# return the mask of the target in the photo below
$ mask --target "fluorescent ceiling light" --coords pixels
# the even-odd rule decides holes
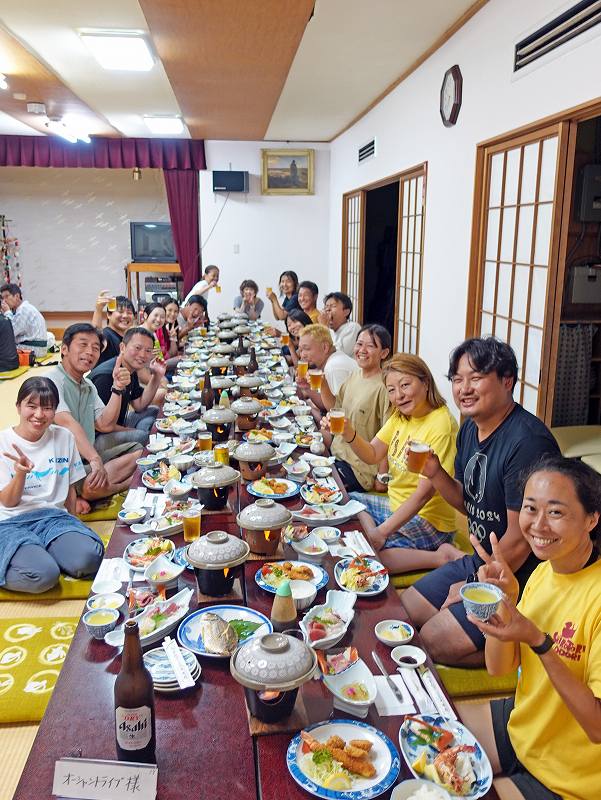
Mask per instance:
[[[172,116],[144,116],[144,122],[153,134],[162,135],[174,135],[182,133],[184,129],[183,122],[180,117]]]
[[[49,131],[63,138],[72,143],[77,143],[77,136],[69,131],[63,124],[60,120],[56,120],[49,120],[45,124]]]
[[[66,115],[61,119],[49,119],[45,124],[48,130],[72,143],[76,143],[79,140],[89,144],[91,140],[86,130],[81,127],[81,119],[77,119],[75,115]],[[74,126],[67,124],[67,116],[71,116],[72,120],[76,123]]]
[[[147,42],[142,32],[132,31],[120,31],[86,30],[80,32],[80,36],[101,66],[107,70],[134,71],[150,71],[154,65],[154,59]]]
[[[85,117],[72,112],[68,112],[62,117],[61,121],[71,134],[75,135],[78,139],[87,143],[91,142],[89,134],[90,125],[88,121]]]

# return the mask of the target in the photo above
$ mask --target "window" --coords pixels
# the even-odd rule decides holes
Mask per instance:
[[[342,280],[342,290],[351,298],[353,305],[353,312],[350,319],[362,323],[363,271],[363,224],[364,192],[360,191],[345,196],[344,209],[343,275]]]
[[[396,314],[396,351],[417,354],[419,349],[423,247],[424,214],[425,208],[425,166],[414,173],[402,176],[400,182],[400,217],[398,249]]]

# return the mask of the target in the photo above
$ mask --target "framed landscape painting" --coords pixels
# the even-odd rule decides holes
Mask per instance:
[[[314,194],[314,149],[295,150],[283,149],[262,149],[262,173],[261,190],[262,194],[282,195]]]

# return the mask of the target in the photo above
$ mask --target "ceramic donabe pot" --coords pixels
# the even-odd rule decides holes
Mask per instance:
[[[274,452],[273,447],[265,442],[261,443],[245,442],[239,445],[231,456],[240,463],[240,470],[244,479],[248,481],[252,481],[261,477],[265,474],[267,467],[267,463],[273,458]]]
[[[250,355],[245,354],[235,357],[234,360],[233,365],[236,376],[240,377],[246,374],[248,366],[250,362]]]
[[[270,499],[260,499],[243,509],[237,516],[237,524],[243,529],[243,534],[253,553],[264,555],[272,555],[276,553],[282,529],[292,521],[292,514],[288,509]]]
[[[198,489],[198,500],[208,510],[216,511],[225,508],[229,492],[229,487],[238,482],[240,475],[238,471],[227,465],[217,462],[203,468],[192,474],[190,481]]]
[[[230,659],[230,671],[235,680],[245,687],[246,700],[251,714],[261,721],[269,723],[280,721],[290,715],[294,707],[299,687],[311,679],[317,669],[317,658],[314,650],[298,639],[281,633],[271,633],[260,637],[253,637],[238,647]]]
[[[216,406],[203,414],[201,419],[207,425],[207,429],[212,435],[214,441],[223,442],[228,440],[232,425],[235,419],[235,413],[228,408]]]
[[[230,364],[230,360],[229,357],[223,356],[213,356],[208,360],[208,365],[211,371],[211,375],[217,376],[226,375]]]
[[[217,355],[231,355],[235,347],[231,344],[224,343],[220,343],[213,348],[213,353]]]
[[[221,330],[218,334],[218,339],[222,342],[231,342],[237,338],[237,335],[230,328],[225,330]]]
[[[264,382],[261,377],[253,375],[245,375],[237,378],[236,383],[240,389],[241,396],[255,396]]]
[[[235,412],[237,416],[237,420],[238,428],[245,431],[253,429],[256,425],[257,416],[263,407],[259,401],[251,397],[243,397],[231,403],[231,410]]]
[[[221,531],[212,531],[191,544],[186,551],[186,558],[193,567],[199,593],[214,597],[226,595],[232,591],[234,580],[242,573],[243,565],[249,555],[249,547],[247,543],[237,537]]]

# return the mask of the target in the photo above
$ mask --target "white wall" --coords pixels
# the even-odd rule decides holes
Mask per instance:
[[[132,171],[114,169],[0,168],[0,211],[12,220],[10,224],[11,233],[19,239],[24,296],[42,311],[81,311],[92,308],[100,288],[124,295],[126,285],[123,268],[130,260],[130,220],[169,221],[162,170],[143,169],[141,181],[132,181]]]
[[[300,279],[313,280],[320,287],[320,296],[339,285],[339,278],[333,275],[334,285],[328,281],[329,196],[329,148],[327,144],[214,141],[207,141],[206,148],[208,172],[200,172],[200,231],[204,265],[215,263],[221,267],[222,294],[209,293],[210,314],[231,309],[242,279],[252,278],[259,284],[261,297],[265,301],[264,290],[267,285],[277,290],[277,278],[285,268],[296,271]],[[315,148],[315,191],[314,195],[282,196],[260,195],[261,148]],[[234,169],[250,172],[250,190],[248,194],[231,193],[224,208],[225,194],[212,192],[212,170],[227,170]],[[268,302],[262,318],[272,319],[271,306]]]
[[[447,368],[449,352],[464,336],[476,145],[482,141],[601,95],[598,66],[601,61],[600,27],[580,37],[575,45],[568,45],[523,75],[514,78],[512,68],[514,43],[573,3],[554,3],[547,0],[491,0],[461,30],[375,108],[331,145],[330,220],[329,264],[331,285],[340,280],[342,205],[342,193],[427,161],[428,173],[420,354],[430,365],[443,390],[449,395],[448,384],[442,377]],[[463,105],[455,128],[445,129],[439,115],[439,93],[444,72],[457,62],[463,73]],[[377,141],[377,157],[357,167],[357,148],[375,136]]]

